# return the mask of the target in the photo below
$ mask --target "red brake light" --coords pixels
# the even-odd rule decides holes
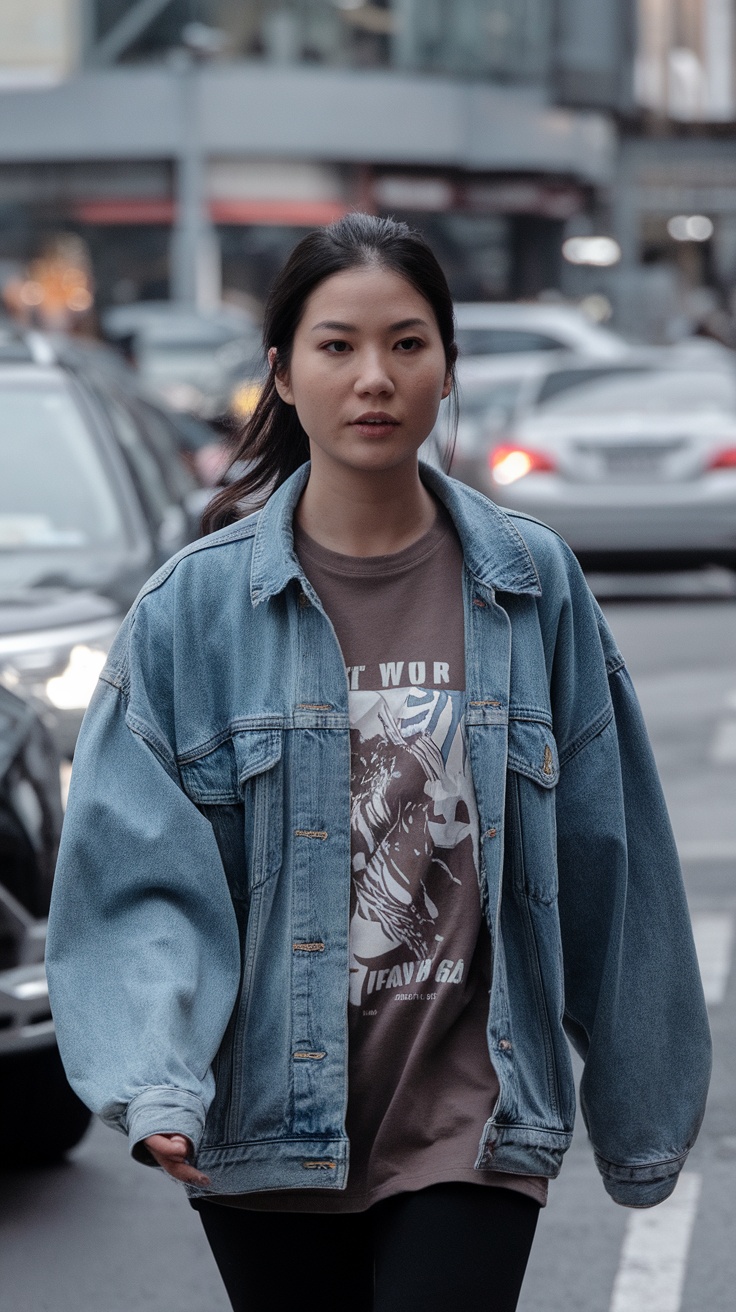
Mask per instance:
[[[708,464],[708,469],[736,469],[736,447],[729,447],[717,453],[711,459]]]
[[[502,445],[494,448],[489,454],[488,461],[491,473],[495,482],[501,485],[508,485],[533,472],[554,472],[556,468],[554,461],[544,453],[513,445]]]

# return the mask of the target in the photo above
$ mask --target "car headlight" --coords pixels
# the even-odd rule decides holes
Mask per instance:
[[[85,709],[90,700],[106,659],[106,652],[85,644],[77,644],[70,651],[67,665],[62,673],[49,679],[45,686],[46,696],[53,706],[62,710]]]
[[[120,620],[115,618],[59,629],[7,635],[0,638],[0,680],[7,687],[21,695],[33,698],[56,710],[67,711],[84,710],[89,703]]]
[[[34,978],[22,979],[9,987],[9,991],[13,997],[21,1001],[30,1001],[48,997],[48,986],[45,975]]]

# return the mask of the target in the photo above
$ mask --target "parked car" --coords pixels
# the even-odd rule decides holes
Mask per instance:
[[[43,722],[30,705],[0,685],[0,1160],[4,1166],[27,1166],[56,1160],[81,1140],[90,1120],[90,1113],[68,1084],[57,1049],[43,962],[48,909],[62,819],[58,755]]]
[[[686,353],[643,351],[620,363],[579,361],[559,367],[519,385],[503,422],[492,423],[476,436],[475,450],[459,452],[454,472],[501,504],[536,516],[560,532],[585,564],[591,567],[654,567],[717,562],[736,568],[736,369],[688,365]]]
[[[102,316],[103,328],[108,340],[122,344],[135,363],[142,380],[173,408],[210,419],[225,415],[230,409],[234,393],[246,382],[260,378],[262,371],[262,354],[259,330],[254,320],[246,311],[226,304],[210,311],[203,311],[172,301],[151,301],[109,308]]]
[[[536,381],[548,373],[553,364],[548,356],[541,360],[535,357],[524,361],[513,360],[503,372],[467,377],[458,372],[459,406],[454,438],[454,475],[462,478],[463,461],[470,461],[471,472],[476,456],[485,454],[493,434],[503,430],[508,425],[518,406],[522,396],[532,390]],[[450,409],[444,402],[437,424],[438,437],[441,433],[448,440],[452,423]],[[554,364],[577,359],[566,352],[560,352],[551,357]]]
[[[575,306],[526,303],[462,303],[455,306],[459,354],[456,372],[461,402],[457,442],[458,453],[475,441],[475,429],[484,407],[484,393],[493,394],[493,405],[501,403],[501,397],[516,394],[527,380],[532,382],[544,374],[574,358],[610,361],[628,358],[633,348],[623,339],[591,321]],[[445,405],[439,419],[438,433],[448,432],[450,409]]]
[[[461,361],[481,361],[490,357],[542,355],[557,351],[569,351],[603,360],[614,360],[626,354],[629,348],[625,340],[611,331],[592,321],[576,306],[561,304],[473,302],[455,305],[457,329],[456,337]]]
[[[7,329],[0,333],[0,683],[35,703],[47,720],[62,756],[71,758],[81,719],[113,636],[141,585],[163,561],[197,535],[204,493],[182,459],[179,442],[165,412],[128,386],[126,373],[108,360],[106,352]]]

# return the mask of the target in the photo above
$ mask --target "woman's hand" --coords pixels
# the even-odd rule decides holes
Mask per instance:
[[[193,1145],[187,1137],[179,1134],[153,1134],[143,1141],[157,1164],[173,1178],[183,1183],[204,1186],[210,1185],[209,1178],[188,1163],[188,1158],[192,1156],[194,1151]]]

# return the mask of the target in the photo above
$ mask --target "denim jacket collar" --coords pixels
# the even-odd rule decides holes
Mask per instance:
[[[445,506],[453,521],[461,542],[466,566],[477,581],[495,591],[541,596],[541,588],[535,566],[526,544],[508,516],[486,498],[426,464],[420,464],[422,480]],[[303,577],[293,549],[293,515],[309,476],[310,464],[305,462],[273,495],[258,516],[251,572],[251,599],[254,606],[282,591],[291,579]]]

